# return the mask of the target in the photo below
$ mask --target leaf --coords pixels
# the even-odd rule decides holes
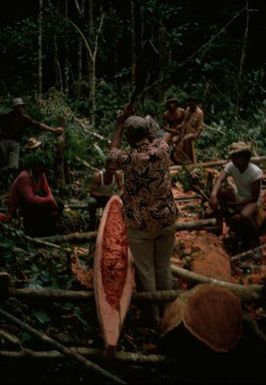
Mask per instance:
[[[38,321],[43,324],[44,324],[50,321],[50,318],[49,317],[45,312],[41,311],[34,311],[33,314]]]

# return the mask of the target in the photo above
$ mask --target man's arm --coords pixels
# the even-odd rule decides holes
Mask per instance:
[[[121,140],[123,132],[125,120],[133,114],[133,109],[131,104],[126,104],[123,109],[123,112],[118,116],[116,124],[116,128],[111,141],[110,150],[114,149],[115,148],[120,148],[121,144]]]
[[[98,171],[97,170],[94,174],[91,185],[90,189],[90,193],[94,195],[95,196],[104,196],[101,193],[97,192],[97,188],[100,186],[101,182],[100,172]]]
[[[217,205],[218,199],[218,193],[221,188],[223,183],[226,179],[228,176],[228,175],[223,169],[220,174],[213,187],[210,197],[210,201],[209,201],[211,208],[215,209]]]
[[[57,128],[52,127],[40,122],[36,121],[33,119],[28,115],[24,115],[24,119],[28,122],[28,124],[38,128],[42,130],[48,131],[56,133],[62,133],[64,131],[63,127],[55,127]]]

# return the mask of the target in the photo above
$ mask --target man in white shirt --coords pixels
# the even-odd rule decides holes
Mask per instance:
[[[242,234],[242,242],[244,247],[249,248],[255,247],[259,244],[258,227],[255,220],[260,202],[261,185],[263,173],[261,169],[250,161],[252,153],[251,146],[244,142],[238,142],[232,144],[229,149],[230,161],[228,162],[215,183],[210,198],[210,205],[214,210],[217,206],[218,201],[226,219],[230,216],[231,221],[228,223],[234,226],[236,230]],[[225,190],[221,188],[228,176],[232,177],[235,184],[233,191]]]

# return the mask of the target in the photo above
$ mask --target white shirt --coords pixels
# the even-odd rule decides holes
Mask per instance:
[[[246,169],[242,174],[237,167],[230,161],[231,162],[227,163],[224,169],[225,173],[233,177],[234,181],[235,182],[237,191],[236,192],[240,200],[244,199],[248,199],[252,198],[252,192],[251,187],[252,183],[260,179],[262,179],[263,173],[261,169],[256,165],[252,163],[249,163],[247,168]]]

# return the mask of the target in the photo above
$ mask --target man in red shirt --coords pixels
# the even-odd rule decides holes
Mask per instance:
[[[58,216],[58,205],[52,193],[45,174],[44,162],[42,161],[38,152],[28,154],[27,166],[16,178],[12,185],[9,200],[9,205],[8,209],[9,219],[12,219],[17,212],[23,219],[24,228],[26,233],[32,236],[38,236],[51,234],[56,232],[56,224]]]

